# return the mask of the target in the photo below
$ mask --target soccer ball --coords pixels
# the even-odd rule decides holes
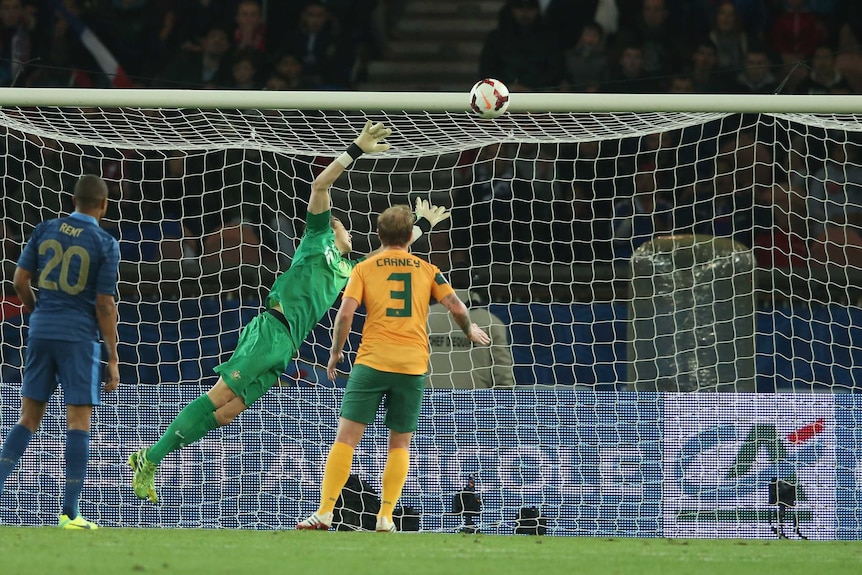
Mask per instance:
[[[483,119],[494,119],[504,114],[508,108],[509,102],[509,90],[501,81],[491,78],[487,78],[477,82],[470,91],[470,109],[474,114]]]

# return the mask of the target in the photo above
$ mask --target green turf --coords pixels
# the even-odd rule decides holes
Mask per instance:
[[[862,542],[728,540],[609,539],[578,537],[552,537],[322,532],[159,529],[103,529],[93,532],[72,532],[51,528],[24,528],[0,527],[0,572],[4,575],[95,575],[150,574],[251,575],[263,574],[414,575],[434,574],[507,575],[655,574],[660,575],[859,575],[862,571]]]

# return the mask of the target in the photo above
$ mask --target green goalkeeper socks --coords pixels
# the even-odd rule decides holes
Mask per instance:
[[[200,439],[210,431],[216,429],[218,425],[215,416],[215,406],[209,396],[204,394],[187,405],[176,417],[158,441],[147,451],[147,459],[153,463],[159,464],[166,455]]]

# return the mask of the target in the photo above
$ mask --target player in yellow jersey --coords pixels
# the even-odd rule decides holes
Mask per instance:
[[[446,307],[471,342],[486,345],[490,343],[488,335],[469,319],[467,308],[435,266],[406,251],[412,236],[414,214],[407,205],[396,205],[385,210],[378,218],[377,231],[383,249],[354,266],[334,323],[331,353],[327,368],[329,379],[335,379],[337,365],[343,360],[342,351],[356,311],[362,302],[367,313],[360,346],[342,402],[336,437],[327,458],[321,490],[321,499],[318,511],[297,525],[297,529],[329,529],[335,503],[348,479],[354,451],[368,424],[374,421],[380,403],[385,399],[385,424],[390,429],[388,454],[382,477],[381,509],[377,517],[376,530],[386,532],[395,531],[392,514],[406,480],[409,466],[409,444],[417,426],[429,358],[427,318],[432,297]]]

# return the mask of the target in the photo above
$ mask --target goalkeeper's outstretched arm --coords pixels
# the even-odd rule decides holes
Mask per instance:
[[[361,132],[347,150],[329,164],[315,179],[312,184],[312,188],[307,211],[312,214],[319,214],[331,209],[331,198],[329,192],[330,187],[350,164],[364,153],[374,153],[384,151],[389,148],[389,144],[379,142],[391,134],[392,130],[384,127],[382,123],[373,124],[368,120]]]

